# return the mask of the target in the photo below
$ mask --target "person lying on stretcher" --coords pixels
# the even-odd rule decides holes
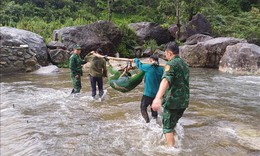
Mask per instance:
[[[123,73],[120,75],[119,80],[121,78],[121,79],[125,79],[126,78],[126,79],[129,79],[131,77],[131,73],[128,71],[132,69],[132,67],[125,67],[123,70],[124,70]],[[122,69],[121,70],[122,70]],[[120,70],[119,71],[120,71]]]
[[[136,75],[138,73],[135,71],[134,70],[138,68],[130,66],[128,67],[129,66],[125,67],[122,69],[117,70],[119,71],[123,71],[123,72],[117,80],[114,80],[118,82],[123,82],[128,81],[131,77]],[[132,70],[131,72],[129,71]]]

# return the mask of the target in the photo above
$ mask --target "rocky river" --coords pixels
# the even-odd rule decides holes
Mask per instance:
[[[147,124],[143,120],[140,113],[139,107],[143,89],[143,83],[129,93],[121,93],[111,88],[105,79],[105,87],[108,92],[104,102],[92,101],[90,97],[90,85],[87,73],[83,77],[83,88],[81,94],[74,96],[70,95],[71,89],[71,83],[68,69],[62,69],[60,72],[48,74],[39,73],[15,74],[11,74],[1,75],[1,156],[35,156],[39,155],[48,156],[62,156],[66,155],[81,156],[115,156],[119,155],[136,156],[150,156],[157,155],[164,156],[168,155],[185,156],[216,156],[220,155],[229,156],[255,156],[260,155],[260,76],[251,76],[233,75],[225,73],[212,69],[191,68],[190,79],[191,98],[189,107],[180,121],[176,128],[177,144],[177,148],[170,148],[166,147],[162,133],[160,122],[153,120]]]

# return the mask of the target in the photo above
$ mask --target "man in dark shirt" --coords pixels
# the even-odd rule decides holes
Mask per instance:
[[[91,87],[92,91],[92,96],[95,100],[96,96],[96,85],[98,86],[99,94],[99,96],[101,99],[104,93],[103,86],[103,77],[106,77],[107,73],[106,64],[106,60],[103,58],[92,55],[87,55],[84,59],[86,63],[89,62],[90,62],[90,67],[89,71]],[[103,50],[100,48],[98,48],[94,53],[103,54]]]

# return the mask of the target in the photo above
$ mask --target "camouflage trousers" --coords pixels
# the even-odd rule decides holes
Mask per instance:
[[[175,129],[177,122],[178,124],[178,120],[182,117],[184,112],[186,108],[184,109],[165,109],[164,107],[163,112],[163,116],[162,114],[163,120],[162,119],[163,127],[163,133],[166,134],[164,133],[169,133],[174,132],[174,127]]]
[[[76,77],[73,75],[71,75],[72,85],[73,83],[73,89],[71,93],[73,94],[74,93],[79,93],[82,87],[81,84],[81,78],[80,74],[78,78],[74,78]]]

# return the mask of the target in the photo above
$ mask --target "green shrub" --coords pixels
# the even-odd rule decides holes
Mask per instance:
[[[130,56],[134,49],[134,48],[137,44],[137,37],[134,31],[130,29],[127,25],[123,23],[124,24],[119,25],[120,30],[121,28],[122,34],[122,38],[121,42],[117,48],[117,52],[119,52],[121,58],[122,57],[126,57]]]
[[[150,48],[153,53],[158,47],[156,40],[152,39],[151,40],[145,41],[145,42],[143,46],[145,49]]]
[[[58,68],[69,68],[69,60],[65,60],[67,61],[64,61],[56,66],[60,67]]]
[[[117,53],[118,52],[120,57],[127,57],[131,55],[129,49],[127,49],[125,44],[122,42],[118,45],[117,49]]]
[[[1,0],[0,3],[1,7],[0,12],[0,26],[5,26],[14,27],[31,31],[40,35],[45,38],[45,42],[51,41],[53,30],[62,28],[63,27],[88,24],[101,20],[107,20],[108,14],[107,0],[63,0],[59,1],[51,0],[35,0],[31,1],[21,0]],[[197,13],[202,13],[210,21],[213,32],[213,37],[226,36],[249,39],[260,40],[259,22],[260,16],[259,9],[260,5],[259,0],[207,0],[209,1],[201,0],[192,1],[190,0],[180,0],[180,21],[182,25],[185,25],[192,16]],[[137,38],[135,33],[127,27],[128,24],[138,22],[155,22],[161,24],[163,28],[167,28],[170,25],[176,23],[176,10],[175,6],[176,1],[166,0],[149,0],[144,1],[138,0],[118,0],[111,3],[112,21],[118,25],[122,31],[123,38],[117,49],[122,56],[128,56],[137,44]],[[152,41],[147,41],[144,46],[150,46],[153,50],[157,45]]]

